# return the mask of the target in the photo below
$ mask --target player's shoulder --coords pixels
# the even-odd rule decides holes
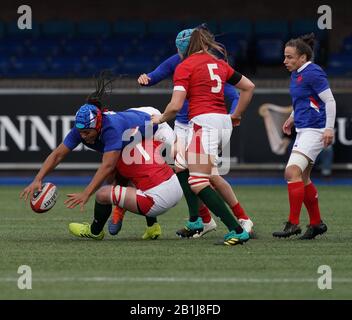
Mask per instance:
[[[191,57],[189,57],[179,63],[176,67],[175,70],[175,74],[178,74],[184,72],[193,68],[193,65],[191,60],[188,59]]]
[[[322,75],[326,76],[326,74],[324,70],[318,65],[314,63],[310,63],[305,69],[305,73],[314,77],[314,76],[318,75]]]
[[[103,112],[103,118],[102,116],[103,125],[106,124],[111,124],[114,120],[115,119],[120,117],[119,112],[111,111],[107,111]]]

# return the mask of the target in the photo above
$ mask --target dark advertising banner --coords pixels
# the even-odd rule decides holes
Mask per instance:
[[[40,164],[55,147],[62,142],[63,138],[73,125],[74,114],[83,103],[87,94],[6,94],[1,97],[2,106],[0,113],[0,168],[6,168],[10,164],[17,165],[19,169],[23,165]],[[240,163],[252,164],[283,163],[287,160],[292,140],[282,135],[280,126],[290,113],[290,96],[286,93],[260,93],[255,94],[250,106],[244,116],[240,127],[234,129],[231,141],[231,156]],[[335,94],[337,105],[336,140],[334,145],[335,157],[335,163],[352,163],[352,110],[350,106],[352,94]],[[113,111],[121,111],[130,107],[153,106],[161,110],[165,107],[170,98],[170,94],[139,94],[117,94],[110,96],[109,103]],[[78,164],[100,162],[101,155],[81,147],[71,153],[64,162],[68,164],[75,164],[73,168],[80,168]]]

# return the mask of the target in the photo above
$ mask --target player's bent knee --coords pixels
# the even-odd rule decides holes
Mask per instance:
[[[124,205],[127,189],[128,188],[117,185],[115,186],[111,186],[110,189],[110,203],[120,207],[120,208],[124,208]]]
[[[308,167],[309,163],[308,159],[303,155],[299,153],[292,153],[287,164],[285,171],[285,180],[290,181],[302,178],[302,174],[305,170]]]
[[[96,196],[95,197],[97,202],[101,204],[109,204],[111,203],[110,198],[110,193],[111,187],[109,186],[103,186],[96,192]]]
[[[208,186],[210,186],[210,179],[209,181],[210,175],[204,173],[190,172],[190,175],[188,179],[188,182],[192,191],[197,194],[202,190]]]

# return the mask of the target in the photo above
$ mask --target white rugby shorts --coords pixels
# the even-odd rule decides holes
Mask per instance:
[[[136,195],[147,196],[153,199],[154,203],[150,210],[144,215],[151,217],[155,217],[166,212],[168,210],[176,205],[181,199],[183,195],[183,192],[177,176],[175,174],[168,180],[163,182],[159,185],[153,188],[144,191],[138,190]]]
[[[300,129],[297,133],[295,141],[293,146],[292,151],[298,151],[306,156],[314,163],[319,153],[323,150],[324,146],[322,138],[323,137],[324,129],[318,129],[309,128],[305,129]]]

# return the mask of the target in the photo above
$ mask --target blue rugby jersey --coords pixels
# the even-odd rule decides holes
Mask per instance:
[[[133,129],[138,127],[138,128],[143,138],[150,130],[153,135],[159,126],[154,125],[152,130],[150,127],[146,130],[146,123],[151,125],[151,116],[145,112],[134,110],[127,110],[119,113],[109,111],[103,113],[101,132],[94,144],[87,144],[81,137],[77,128],[74,126],[66,136],[63,142],[65,146],[72,150],[82,143],[91,149],[102,153],[115,150],[117,151],[122,149],[133,140],[133,138],[129,139],[123,138],[124,132],[129,129]]]
[[[167,78],[168,77],[172,76],[177,66],[182,60],[179,54],[174,54],[163,62],[153,71],[147,74],[150,79],[148,86],[152,86]],[[226,98],[230,101],[231,105],[230,113],[233,113],[237,105],[239,97],[238,93],[232,85],[226,83],[224,89],[224,94]],[[176,114],[176,120],[181,123],[188,124],[189,120],[188,119],[188,100],[185,100],[184,104],[181,110]]]
[[[326,74],[321,68],[321,67],[313,63],[309,63],[301,71],[293,71],[291,75],[290,92],[292,98],[294,114],[294,122],[296,129],[311,128],[315,128],[320,129],[325,128],[326,120],[326,115],[325,104],[317,95],[329,88],[329,85]]]

